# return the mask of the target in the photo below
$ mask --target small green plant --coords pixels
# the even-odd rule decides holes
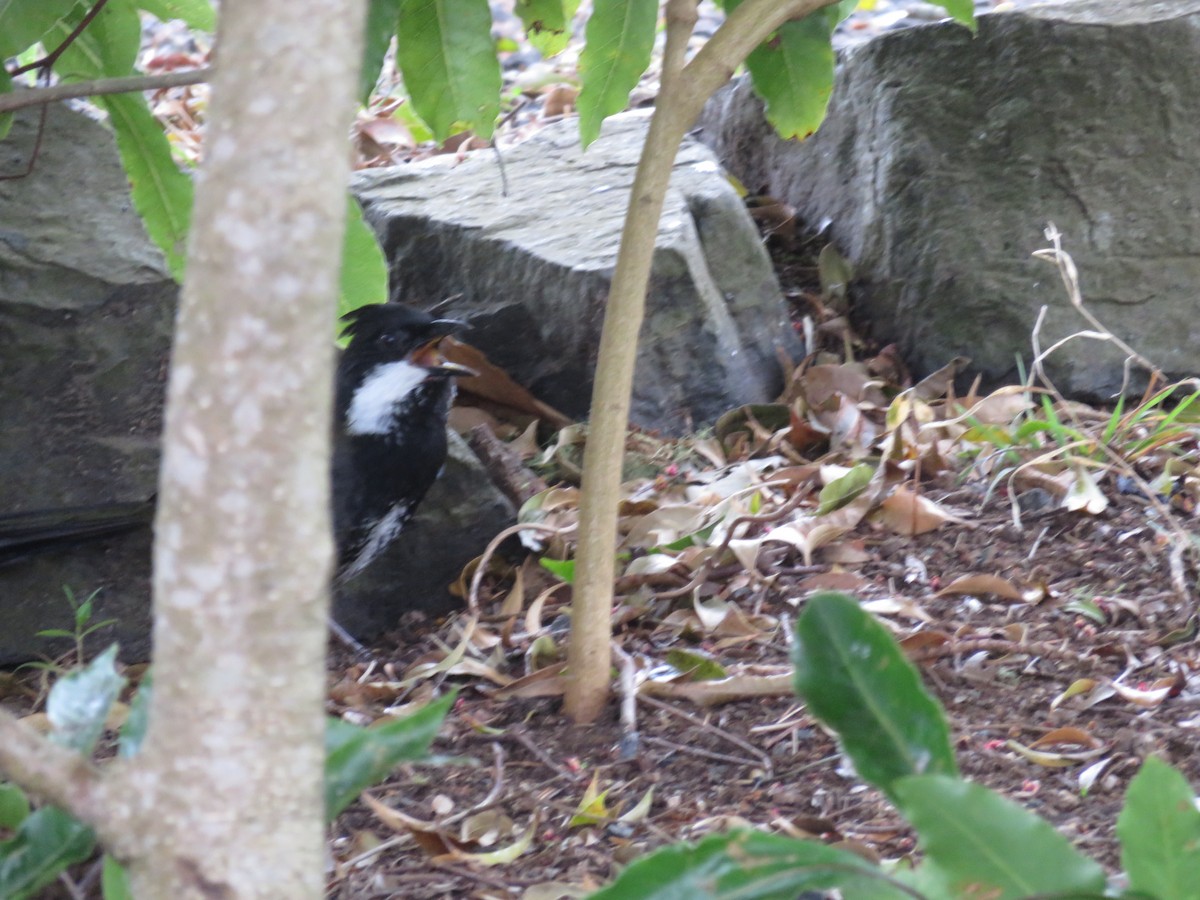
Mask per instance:
[[[959,776],[944,714],[887,630],[845,595],[828,593],[812,597],[797,623],[794,647],[795,688],[814,716],[835,731],[860,777],[880,789],[916,829],[923,854],[921,863],[880,865],[848,851],[814,842],[747,830],[709,837],[697,844],[670,846],[631,864],[612,885],[592,895],[593,900],[666,900],[673,897],[732,900],[791,900],[804,891],[837,889],[846,900],[890,900],[894,898],[1090,898],[1113,897],[1171,900],[1194,898],[1200,879],[1200,813],[1185,778],[1161,760],[1149,758],[1131,784],[1117,826],[1129,888],[1121,892],[1107,884],[1104,869],[1078,851],[1048,823],[1014,803]]]
[[[72,629],[47,629],[37,632],[37,636],[44,638],[64,638],[74,641],[74,660],[77,665],[83,665],[85,658],[85,639],[99,630],[116,623],[116,619],[110,618],[92,622],[95,611],[95,601],[101,589],[93,590],[83,601],[77,601],[74,591],[69,585],[64,585],[63,589],[66,600],[72,611]]]

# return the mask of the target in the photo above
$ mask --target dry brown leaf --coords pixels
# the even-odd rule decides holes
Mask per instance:
[[[989,574],[966,575],[955,579],[937,592],[934,596],[961,595],[972,595],[977,596],[990,595],[1015,602],[1024,601],[1024,594],[1019,588],[1003,577]]]
[[[558,429],[571,425],[573,420],[537,399],[508,375],[504,370],[492,364],[482,352],[470,345],[449,337],[438,346],[446,359],[472,369],[479,375],[461,378],[457,382],[460,391],[542,419]]]
[[[880,505],[871,517],[896,533],[910,536],[925,533],[935,529],[948,522],[957,524],[968,525],[965,521],[951,514],[925,496],[917,494],[907,485],[899,485]]]
[[[790,672],[767,675],[735,675],[728,678],[701,682],[666,682],[650,680],[644,681],[639,687],[639,692],[659,698],[685,699],[702,706],[710,706],[747,698],[770,696],[783,696],[792,694],[792,676]]]

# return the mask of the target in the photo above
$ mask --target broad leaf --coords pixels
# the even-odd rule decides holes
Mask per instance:
[[[1184,900],[1195,896],[1200,882],[1200,814],[1195,805],[1195,797],[1188,783],[1179,772],[1155,757],[1148,757],[1129,786],[1125,806],[1118,819],[1116,828],[1121,844],[1121,861],[1130,881],[1130,887],[1164,900]]]
[[[901,778],[893,786],[899,808],[917,830],[924,853],[950,881],[956,896],[1003,898],[1086,893],[1100,895],[1107,881],[1103,868],[1074,849],[1068,840],[1046,821],[984,787],[941,775]]]
[[[579,60],[579,75],[582,86],[577,102],[580,115],[580,132],[584,148],[598,137],[603,119],[625,109],[630,94],[649,65],[658,16],[658,3],[654,0],[596,0],[586,28],[586,43]]]
[[[36,896],[41,889],[55,880],[61,872],[69,866],[87,859],[92,853],[95,841],[91,830],[55,807],[43,807],[26,818],[13,838],[0,843],[0,896],[8,900],[25,900]]]
[[[397,56],[404,82],[417,112],[431,128],[439,142],[450,135],[456,123],[465,123],[481,138],[490,139],[499,112],[500,68],[491,36],[492,17],[487,0],[399,0],[399,25],[397,35]]]
[[[213,7],[209,0],[135,0],[139,7],[164,22],[174,19],[182,20],[192,29],[211,33],[215,31],[216,19]]]
[[[363,55],[363,60],[359,86],[359,101],[366,107],[378,80],[381,69],[392,39],[396,35],[400,12],[400,0],[369,0]]]
[[[149,236],[165,255],[170,271],[176,281],[182,282],[186,263],[186,243],[192,208],[193,188],[191,179],[178,168],[172,157],[168,141],[141,96],[111,95],[97,99],[108,111],[113,125],[122,162],[131,185],[132,199]]]
[[[751,52],[746,61],[756,91],[765,101],[767,119],[783,138],[805,138],[816,130],[824,118],[833,86],[834,58],[830,37],[841,13],[840,6],[818,10],[802,19],[787,22],[768,40]]]
[[[141,26],[138,12],[130,0],[109,0],[100,12],[75,39],[54,64],[54,71],[65,81],[85,80],[103,77],[118,77],[132,75],[141,40]],[[91,5],[77,7],[69,17],[58,22],[52,32],[58,42],[65,40]]]
[[[430,744],[455,698],[455,693],[449,693],[406,718],[364,728],[336,719],[327,719],[325,780],[326,814],[330,821],[359,796],[361,791],[385,778],[398,763],[425,758]]]
[[[124,867],[113,858],[107,854],[103,856],[101,881],[103,900],[134,900],[133,894],[128,882],[128,876]]]
[[[139,683],[137,691],[131,702],[128,715],[119,732],[118,752],[120,757],[127,758],[137,754],[144,739],[149,722],[149,711],[153,692],[152,675],[148,670]]]
[[[939,706],[923,688],[918,675],[886,630],[851,598],[843,594],[823,593],[809,599],[796,625],[797,638],[793,650],[796,693],[806,701],[812,714],[834,729],[860,776],[892,796],[895,780],[908,775],[957,773],[946,720]]]
[[[726,897],[792,900],[805,892],[840,888],[842,896],[886,900],[911,896],[890,885],[875,866],[854,853],[818,843],[751,831],[709,837],[695,845],[681,844],[661,849],[630,864],[610,886],[589,896],[591,900],[705,900]]]
[[[46,713],[53,727],[50,737],[57,743],[83,754],[90,754],[103,731],[108,714],[127,680],[115,670],[117,647],[114,643],[84,668],[73,670],[56,682],[47,698]]]
[[[11,129],[13,118],[13,113],[10,111],[0,113],[0,142],[6,137]],[[0,96],[12,92],[12,79],[2,65],[0,65]]]
[[[339,316],[365,305],[387,301],[388,279],[387,265],[374,232],[364,221],[361,208],[353,196],[348,195],[346,226],[344,237],[338,312]]]
[[[0,829],[11,830],[15,829],[30,815],[30,808],[28,799],[24,791],[16,785],[0,781]]]
[[[579,0],[516,0],[515,11],[524,24],[528,40],[544,57],[551,57],[561,52],[568,44],[571,34],[571,22],[578,8]]]
[[[78,0],[39,0],[32,2],[25,0],[0,0],[0,61],[14,56],[39,41],[50,32],[54,25],[76,7]]]
[[[975,18],[975,5],[974,0],[934,0],[935,4],[943,8],[955,19],[974,31],[978,28]]]

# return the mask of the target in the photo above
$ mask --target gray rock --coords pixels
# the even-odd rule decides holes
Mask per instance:
[[[37,166],[29,177],[0,183],[0,514],[150,498],[156,490],[163,390],[178,290],[134,213],[111,133],[88,118],[52,105]],[[65,651],[71,642],[36,638],[37,630],[71,627],[72,614],[62,592],[68,586],[80,601],[99,588],[94,621],[113,618],[118,622],[88,640],[91,652],[119,639],[124,660],[145,659],[149,651],[150,532],[142,529],[0,566],[0,666]],[[446,473],[397,544],[338,598],[338,615],[361,635],[371,637],[393,624],[404,609],[446,610],[456,602],[446,589],[455,576],[512,517],[513,512],[460,442]],[[8,139],[0,143],[0,175],[22,171],[30,157],[37,111],[20,112]]]
[[[575,418],[587,414],[601,323],[629,192],[648,121],[644,114],[630,113],[606,121],[602,135],[584,154],[574,121],[551,126],[504,154],[508,197],[495,156],[482,154],[460,162],[446,156],[396,169],[360,172],[355,189],[391,260],[392,290],[406,301],[429,309],[449,295],[463,295],[445,309],[471,322],[465,337],[542,399]],[[771,265],[744,206],[705,148],[688,141],[680,151],[660,226],[635,381],[632,417],[639,425],[675,432],[712,420],[735,405],[766,400],[778,393],[782,378],[777,347],[792,355],[797,349]]]
[[[887,34],[841,54],[829,116],[817,134],[804,143],[783,142],[770,133],[746,84],[735,85],[714,98],[705,112],[703,137],[742,181],[793,204],[811,226],[830,219],[833,238],[859,272],[853,298],[879,340],[896,340],[918,374],[927,374],[958,354],[969,355],[992,384],[1016,378],[1015,355],[1031,359],[1030,336],[1040,306],[1049,306],[1041,347],[1087,326],[1069,304],[1055,268],[1029,254],[1047,245],[1042,229],[1055,222],[1078,266],[1085,300],[1101,321],[1175,378],[1200,372],[1196,294],[1200,274],[1200,70],[1193,63],[1200,40],[1200,1],[1076,0],[981,16],[976,38],[958,24],[942,23]],[[1050,358],[1047,373],[1068,393],[1086,399],[1106,398],[1121,385],[1123,355],[1109,345],[1077,340]]]

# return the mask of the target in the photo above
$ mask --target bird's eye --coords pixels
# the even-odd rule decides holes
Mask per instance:
[[[386,347],[390,347],[395,345],[397,341],[395,334],[389,332],[385,332],[380,335],[377,342],[382,346]]]

